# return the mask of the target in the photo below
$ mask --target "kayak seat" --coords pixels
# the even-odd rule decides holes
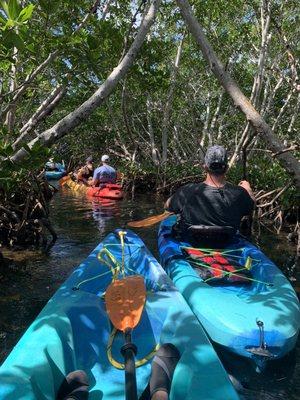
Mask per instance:
[[[236,233],[236,229],[231,226],[217,226],[197,225],[192,225],[188,227],[188,229],[192,234],[209,238],[214,236],[216,235],[224,237],[231,237],[235,235]]]
[[[225,246],[232,241],[236,233],[236,229],[230,226],[216,226],[196,225],[192,225],[188,227],[187,232],[188,241],[195,247],[200,247],[221,248]]]

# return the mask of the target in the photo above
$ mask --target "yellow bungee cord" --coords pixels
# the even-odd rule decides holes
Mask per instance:
[[[97,256],[98,261],[108,267],[108,271],[105,272],[88,279],[82,281],[74,288],[78,290],[80,286],[86,283],[99,278],[107,274],[112,273],[112,281],[117,280],[120,274],[124,279],[126,275],[125,268],[125,242],[124,238],[126,235],[126,231],[118,231],[121,247],[121,263],[117,260],[115,256],[105,247],[100,250]],[[117,329],[113,327],[112,331],[110,332],[108,341],[107,346],[107,357],[109,361],[115,368],[120,369],[124,369],[125,367],[123,363],[119,362],[113,358],[112,354],[112,350],[113,342],[115,338],[117,333]],[[141,359],[136,361],[135,364],[136,368],[140,367],[145,364],[151,359],[152,359],[160,346],[159,344],[156,344],[152,350],[144,357]],[[128,270],[137,273],[132,268],[127,267]],[[105,293],[101,294],[101,298],[104,298]],[[129,243],[127,246],[130,247]]]

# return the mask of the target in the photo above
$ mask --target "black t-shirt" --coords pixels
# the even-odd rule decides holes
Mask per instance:
[[[254,206],[254,202],[246,190],[240,186],[227,183],[221,188],[217,188],[203,183],[198,184],[190,183],[178,189],[171,198],[168,211],[181,215],[180,222],[184,224],[193,225],[222,226],[231,226],[238,230],[243,216],[248,215],[252,212]]]

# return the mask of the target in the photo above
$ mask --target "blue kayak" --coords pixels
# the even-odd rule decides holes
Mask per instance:
[[[238,355],[252,359],[259,368],[263,369],[268,361],[283,357],[292,350],[295,346],[299,331],[300,319],[299,303],[296,293],[281,271],[255,246],[238,235],[232,244],[218,253],[235,259],[239,265],[238,271],[243,270],[248,262],[249,274],[242,283],[227,282],[203,278],[193,267],[207,266],[203,261],[198,264],[185,253],[191,248],[189,244],[180,242],[172,237],[172,227],[176,221],[176,216],[171,216],[161,223],[158,240],[161,263],[176,286],[182,294],[213,342],[217,343]],[[200,249],[205,252],[207,262],[207,252],[211,256],[213,252],[207,249]],[[239,277],[239,272],[231,274],[234,277]],[[211,267],[216,270],[219,274],[218,268]]]
[[[55,163],[55,168],[57,169],[52,171],[50,170],[46,170],[45,172],[45,176],[47,180],[58,180],[62,178],[66,173],[66,170],[64,165],[60,163]],[[48,163],[46,163],[46,168],[48,164],[49,165],[50,164]],[[49,163],[51,164],[53,164],[53,163]]]
[[[126,274],[139,274],[143,276],[147,287],[147,300],[138,326],[133,330],[132,339],[138,349],[136,370],[138,394],[140,395],[146,386],[149,378],[152,358],[158,345],[168,342],[174,344],[180,352],[181,356],[173,377],[170,399],[185,400],[235,400],[239,398],[201,325],[181,295],[165,272],[148,250],[138,236],[131,232],[126,233],[123,259],[118,230],[106,237],[71,275],[50,300],[28,329],[0,368],[0,399],[8,400],[55,399],[55,395],[64,377],[71,371],[79,369],[86,371],[90,382],[90,400],[125,400],[125,380],[123,366],[123,358],[120,352],[124,339],[122,334],[114,332],[106,312],[103,295],[112,278],[112,272],[124,265]]]

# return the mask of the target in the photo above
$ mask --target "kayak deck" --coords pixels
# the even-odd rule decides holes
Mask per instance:
[[[235,244],[228,246],[226,250],[241,250],[240,262],[241,266],[245,265],[248,257],[254,260],[251,270],[253,280],[246,284],[238,285],[221,285],[205,283],[184,256],[180,246],[188,246],[188,243],[179,242],[171,236],[172,227],[176,220],[174,217],[170,217],[161,224],[159,236],[159,249],[162,263],[176,286],[184,297],[212,340],[217,343],[242,356],[251,358],[261,367],[264,361],[282,357],[294,348],[298,336],[300,320],[299,302],[293,288],[280,270],[255,246],[240,237]],[[270,353],[268,357],[261,357],[254,354],[255,350],[260,347],[260,339],[259,320],[264,323],[264,341]],[[254,348],[254,352],[249,351]]]
[[[105,247],[120,264],[122,257],[118,233],[108,235],[108,236],[72,274],[49,301],[45,307],[28,329],[0,368],[0,398],[6,400],[19,399],[54,399],[57,390],[63,379],[71,370],[82,369],[87,373],[90,381],[90,399],[124,400],[124,370],[114,367],[110,361],[121,364],[123,360],[120,349],[124,342],[123,336],[118,333],[112,342],[111,357],[107,350],[112,328],[106,313],[103,294],[111,279],[111,273],[107,273],[108,269],[97,257],[100,251]],[[143,391],[149,379],[152,353],[156,345],[169,342],[174,344],[182,355],[174,374],[170,399],[204,399],[239,399],[225,371],[203,329],[178,291],[160,266],[137,236],[131,232],[126,233],[125,262],[131,272],[140,274],[145,277],[147,289],[147,299],[141,320],[133,332],[132,338],[138,349],[137,360],[143,360],[142,365],[136,370],[138,393]]]

